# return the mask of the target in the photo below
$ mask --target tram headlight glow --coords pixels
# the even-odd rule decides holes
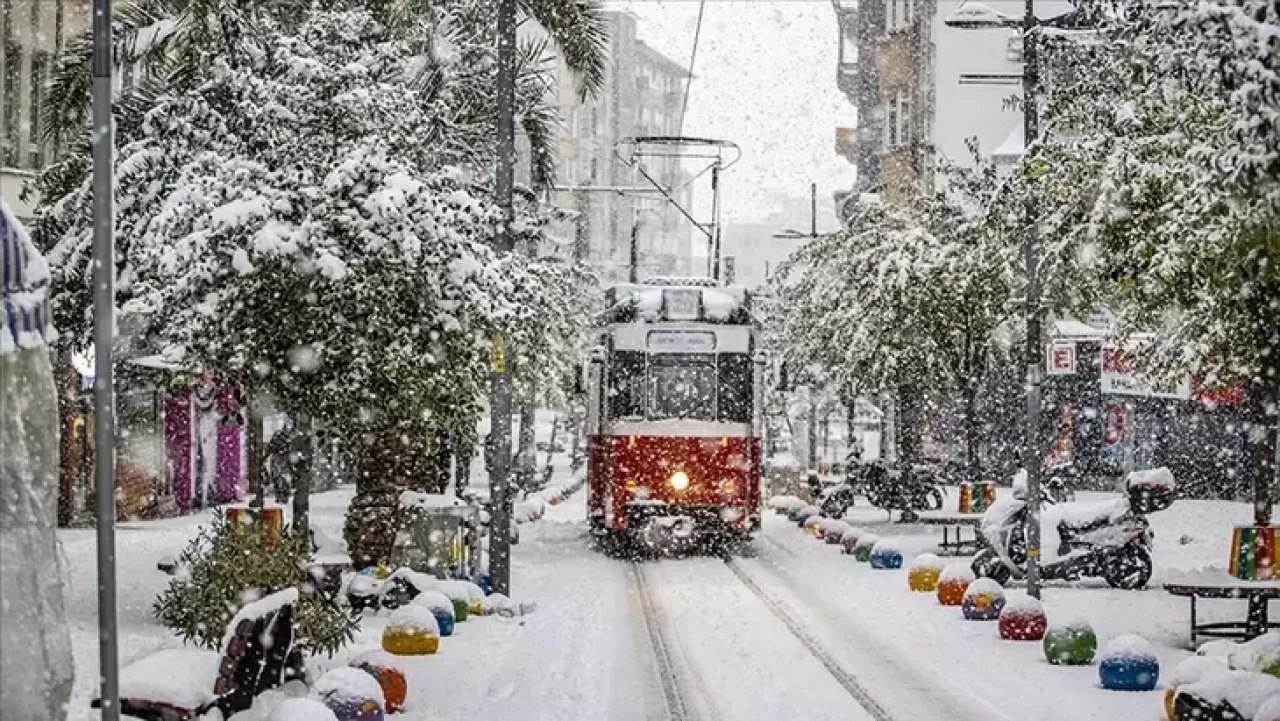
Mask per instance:
[[[683,491],[689,486],[690,480],[687,474],[682,471],[676,471],[671,477],[669,481],[672,488],[677,491]]]

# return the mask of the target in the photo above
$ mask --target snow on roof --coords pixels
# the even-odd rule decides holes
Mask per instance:
[[[1068,339],[1101,339],[1110,336],[1107,332],[1073,319],[1054,320],[1054,332],[1055,336]]]
[[[256,621],[278,611],[288,605],[294,605],[298,603],[299,597],[298,589],[294,586],[276,592],[244,605],[236,614],[228,625],[221,648],[225,651],[230,641],[234,637],[236,629],[242,621],[248,620]]]

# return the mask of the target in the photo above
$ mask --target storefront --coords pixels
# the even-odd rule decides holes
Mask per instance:
[[[1041,433],[1046,442],[1048,465],[1073,464],[1087,487],[1108,488],[1130,470],[1169,466],[1187,496],[1206,498],[1248,498],[1250,493],[1249,469],[1243,418],[1245,397],[1241,386],[1215,392],[1203,389],[1189,377],[1174,385],[1158,386],[1134,374],[1128,354],[1110,342],[1105,333],[1077,324],[1061,325],[1048,350]]]

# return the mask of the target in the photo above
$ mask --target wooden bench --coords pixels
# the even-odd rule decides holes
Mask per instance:
[[[1169,594],[1190,598],[1190,627],[1191,643],[1194,648],[1199,637],[1251,640],[1273,629],[1280,629],[1280,622],[1269,620],[1269,603],[1280,598],[1280,581],[1247,581],[1236,578],[1223,571],[1205,571],[1166,582],[1163,587]],[[1240,599],[1249,602],[1245,619],[1241,621],[1200,623],[1197,614],[1197,599]]]
[[[917,514],[916,522],[927,525],[942,526],[942,540],[939,545],[939,555],[950,556],[963,556],[976,554],[980,544],[979,537],[982,514],[969,514],[947,511],[923,511]],[[965,528],[973,528],[970,539],[965,539],[963,532]]]

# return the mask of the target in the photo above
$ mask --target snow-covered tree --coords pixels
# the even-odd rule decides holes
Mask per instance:
[[[313,12],[295,35],[277,31],[262,39],[267,52],[243,68],[213,61],[209,78],[191,93],[165,99],[145,116],[140,137],[122,148],[118,156],[119,234],[128,239],[121,283],[125,317],[145,318],[147,334],[167,355],[194,368],[210,368],[341,433],[360,458],[359,491],[347,523],[353,553],[362,563],[384,558],[392,536],[399,492],[409,485],[438,492],[437,445],[450,430],[474,424],[482,406],[491,338],[542,329],[544,346],[565,341],[563,284],[544,283],[549,271],[516,256],[500,258],[489,248],[501,217],[485,186],[469,178],[470,149],[452,148],[430,129],[451,111],[449,98],[423,92],[415,82],[414,49],[364,12]],[[49,223],[66,229],[51,256],[62,283],[72,287],[86,278],[89,235],[89,188],[84,186],[48,207]],[[537,218],[525,218],[523,232],[537,233]],[[71,295],[63,312],[71,316],[80,300]]]
[[[946,169],[953,181],[934,195],[920,198],[912,210],[887,204],[871,196],[854,201],[848,225],[838,233],[808,242],[782,270],[787,317],[783,342],[791,358],[820,365],[839,387],[863,393],[891,393],[898,398],[903,418],[902,456],[909,462],[917,458],[920,405],[926,390],[960,394],[965,400],[967,457],[975,467],[979,441],[977,399],[993,332],[1006,316],[1009,282],[1009,255],[992,239],[985,226],[986,197],[996,185],[989,165],[974,170]]]
[[[1111,296],[1127,330],[1155,332],[1139,360],[1147,373],[1169,377],[1193,375],[1210,388],[1241,381],[1248,387],[1257,523],[1269,523],[1275,497],[1277,407],[1280,402],[1280,133],[1280,8],[1267,0],[1224,0],[1216,2],[1128,3],[1124,14],[1108,16],[1088,42],[1068,42],[1056,49],[1075,63],[1055,62],[1043,142],[1025,158],[1009,198],[1013,208],[1031,201],[1040,212],[1040,236],[1058,244],[1060,260],[1088,258],[1099,292]],[[1071,276],[1044,271],[1050,281]]]

